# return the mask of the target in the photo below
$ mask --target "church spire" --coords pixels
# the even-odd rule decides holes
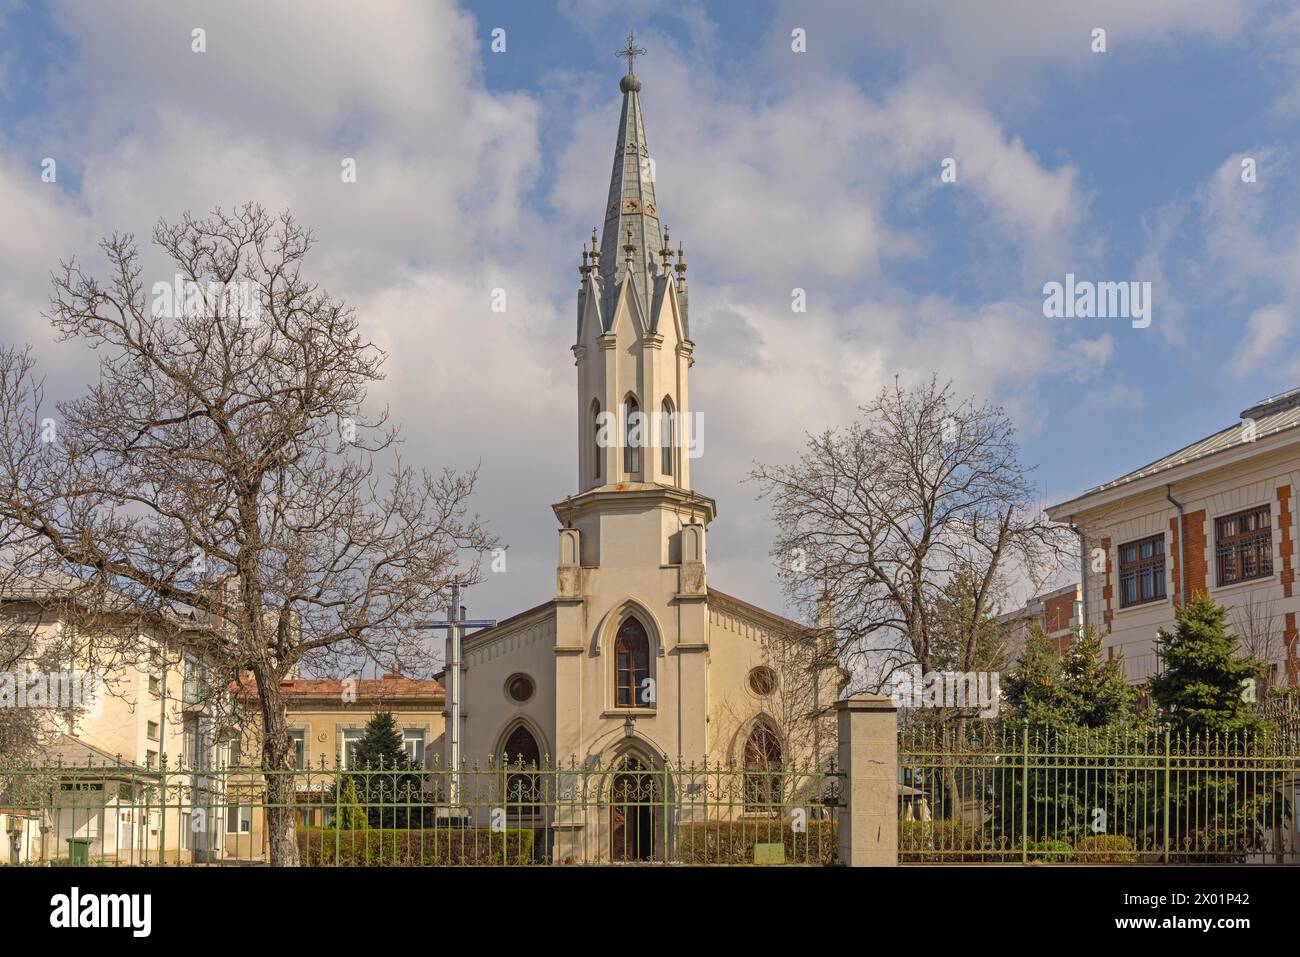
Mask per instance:
[[[634,287],[644,310],[651,304],[655,250],[661,233],[652,173],[653,169],[647,144],[640,100],[641,81],[633,71],[634,58],[645,53],[645,49],[636,47],[633,35],[629,34],[627,47],[616,55],[628,57],[628,71],[620,80],[623,102],[600,247],[607,253],[625,244],[633,246],[630,263]],[[600,258],[599,269],[606,316],[628,264],[622,257],[608,254]]]

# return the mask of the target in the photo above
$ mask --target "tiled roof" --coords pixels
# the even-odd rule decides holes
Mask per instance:
[[[1088,490],[1073,501],[1170,470],[1178,466],[1202,459],[1300,426],[1300,387],[1261,401],[1242,412],[1240,421],[1118,478]],[[1254,423],[1253,436],[1245,423],[1247,419]]]
[[[444,694],[443,684],[435,679],[415,679],[393,676],[387,676],[377,679],[361,679],[356,682],[355,692],[358,698],[418,698],[441,699]],[[343,679],[295,679],[280,682],[281,694],[287,697],[341,697],[344,690]],[[257,685],[255,680],[249,679],[232,686],[232,693],[250,696],[257,695]]]

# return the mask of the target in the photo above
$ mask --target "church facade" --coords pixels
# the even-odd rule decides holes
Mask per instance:
[[[699,431],[688,388],[696,350],[690,334],[685,257],[661,223],[640,100],[641,82],[631,71],[621,79],[622,107],[602,235],[583,254],[573,353],[576,367],[577,491],[552,506],[558,522],[555,594],[549,601],[463,639],[461,761],[465,764],[549,765],[649,772],[698,764],[777,767],[824,762],[834,750],[834,722],[829,713],[844,680],[827,629],[812,629],[722,593],[708,586],[708,530],[716,515],[715,501],[692,487],[691,464]],[[617,842],[618,816],[580,839]],[[677,784],[665,773],[667,791],[653,801],[672,802]],[[655,850],[648,844],[624,849],[626,856],[648,856]]]

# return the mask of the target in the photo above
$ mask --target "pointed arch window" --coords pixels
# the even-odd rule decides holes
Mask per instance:
[[[626,708],[638,707],[651,708],[655,705],[655,696],[649,669],[649,640],[644,626],[634,617],[630,617],[621,624],[615,639],[615,702],[617,707]]]
[[[634,396],[628,396],[625,401],[624,416],[624,471],[629,476],[640,471],[641,467],[641,446],[643,426],[639,404]]]
[[[661,471],[666,476],[674,476],[674,457],[677,444],[676,418],[674,414],[674,407],[670,397],[665,397],[662,403],[661,412],[661,435],[662,451]]]
[[[510,734],[503,749],[503,757],[507,773],[506,780],[505,807],[508,815],[518,817],[532,817],[540,812],[542,775],[540,749],[534,736],[525,725],[520,724]]]
[[[601,413],[599,400],[594,400],[592,406],[592,430],[593,477],[600,478],[602,467],[601,428]]]
[[[746,812],[757,813],[775,813],[781,811],[784,779],[782,773],[783,757],[781,742],[774,729],[764,720],[759,720],[754,725],[746,741],[744,749],[744,803]]]

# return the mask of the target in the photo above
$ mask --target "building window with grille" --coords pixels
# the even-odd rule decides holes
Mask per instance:
[[[1269,506],[1265,505],[1218,518],[1215,523],[1217,581],[1220,586],[1268,577],[1273,575],[1271,514]]]
[[[1120,604],[1123,608],[1164,599],[1166,595],[1165,578],[1165,550],[1164,537],[1162,534],[1119,545],[1119,574]]]

